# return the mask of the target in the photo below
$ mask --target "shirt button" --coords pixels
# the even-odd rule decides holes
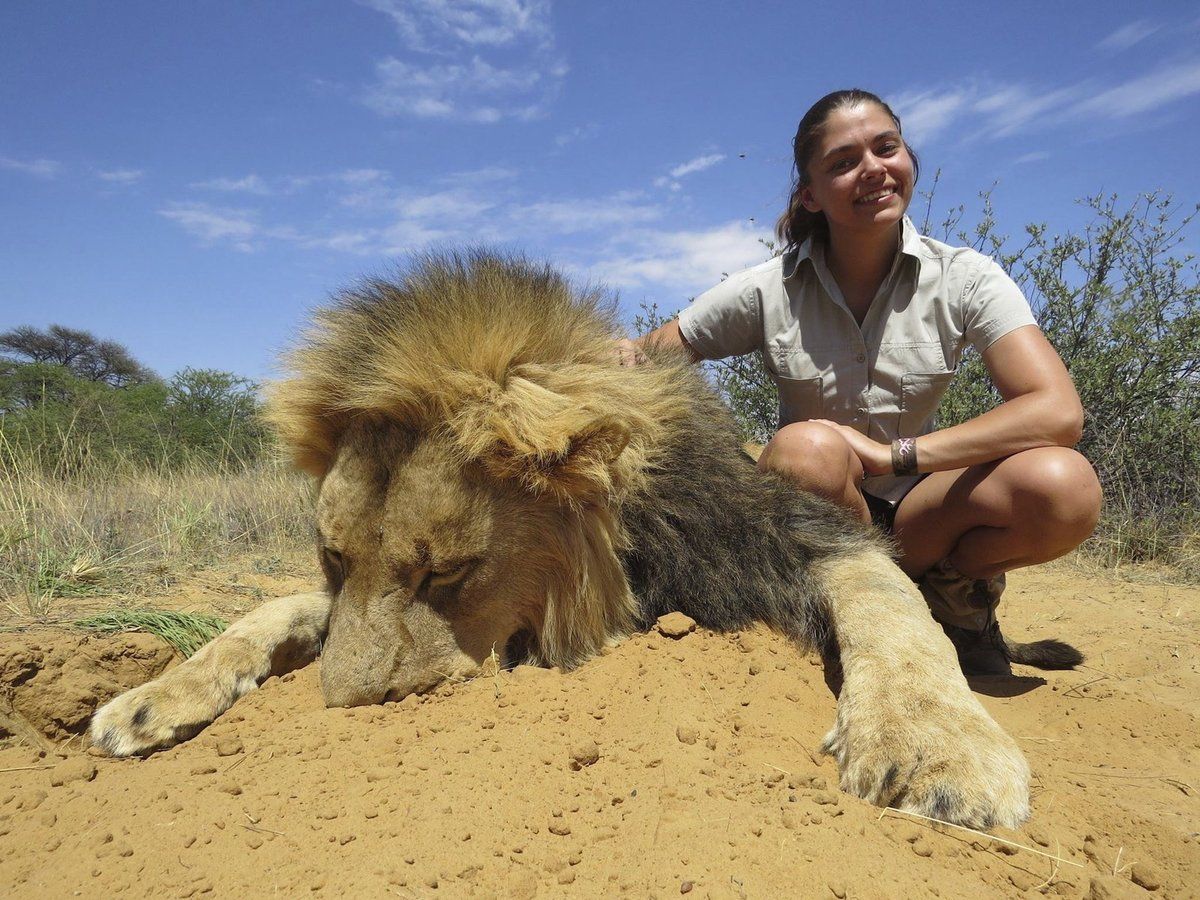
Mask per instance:
[[[859,353],[856,358],[859,363],[865,362],[866,357],[864,353]]]

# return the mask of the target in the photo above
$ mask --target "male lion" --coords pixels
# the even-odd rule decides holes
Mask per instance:
[[[580,292],[549,268],[478,252],[424,257],[395,282],[370,281],[317,314],[314,325],[289,360],[295,374],[274,390],[269,414],[299,465],[318,480],[317,534],[326,590],[266,602],[181,666],[109,702],[94,715],[90,732],[94,744],[117,756],[173,745],[197,732],[268,676],[313,658],[323,643],[321,682],[327,706],[380,703],[476,673],[495,650],[508,665],[523,660],[570,669],[669,610],[682,610],[708,628],[737,629],[761,621],[806,647],[837,648],[843,675],[835,725],[823,745],[839,762],[842,789],[872,802],[976,827],[1016,826],[1027,818],[1029,769],[1018,748],[979,705],[960,672],[953,648],[879,538],[841,509],[756,470],[741,453],[734,421],[692,365],[651,347],[652,366],[620,367],[614,353],[615,312],[598,291]]]

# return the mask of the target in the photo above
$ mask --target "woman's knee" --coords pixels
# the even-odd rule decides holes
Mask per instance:
[[[1081,454],[1069,448],[1049,447],[1034,449],[1017,454],[1007,460],[1015,505],[1022,508],[1023,515],[1040,524],[1042,528],[1053,530],[1077,544],[1090,535],[1099,518],[1102,499],[1102,492],[1095,470]]]
[[[802,422],[786,425],[778,431],[764,449],[758,463],[760,467],[810,483],[820,482],[833,487],[841,487],[852,481],[856,484],[863,478],[861,465],[845,439],[833,428],[816,422]]]

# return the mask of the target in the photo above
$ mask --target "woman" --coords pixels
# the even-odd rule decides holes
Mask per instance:
[[[1083,409],[1065,366],[1040,331],[1020,290],[993,261],[969,248],[952,248],[917,233],[906,216],[918,172],[917,159],[903,139],[899,119],[880,98],[862,90],[833,92],[816,103],[801,120],[794,142],[795,177],[788,208],[777,224],[783,255],[731,277],[696,299],[678,318],[639,340],[681,347],[695,359],[717,359],[759,350],[780,391],[780,426],[757,463],[891,531],[903,569],[920,584],[932,611],[955,643],[967,674],[1010,673],[1008,649],[994,617],[1007,570],[1055,559],[1076,547],[1093,531],[1102,494],[1092,466],[1072,448],[1081,435]],[[974,420],[932,431],[934,413],[968,343],[977,348],[1004,402]]]

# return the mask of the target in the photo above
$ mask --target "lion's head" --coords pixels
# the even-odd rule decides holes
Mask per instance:
[[[614,511],[626,493],[639,488],[672,422],[681,416],[675,382],[681,371],[671,364],[623,370],[613,355],[614,320],[596,292],[577,294],[563,278],[545,268],[481,254],[424,258],[399,280],[371,282],[317,314],[314,326],[288,360],[296,374],[275,387],[269,415],[300,465],[320,480],[317,523],[320,558],[334,602],[321,670],[328,705],[368,704],[426,689],[445,678],[472,674],[494,652],[501,657],[526,634],[523,654],[546,664],[573,666],[631,627],[636,607],[618,559],[622,536]]]

